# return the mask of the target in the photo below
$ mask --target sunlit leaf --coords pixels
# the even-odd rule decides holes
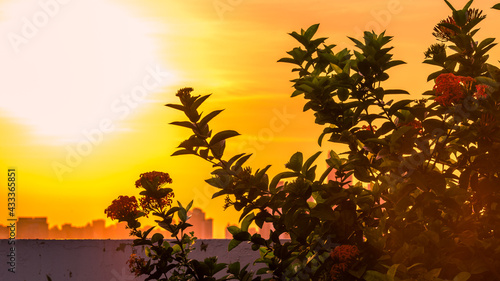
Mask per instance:
[[[218,132],[218,133],[214,135],[210,141],[209,145],[213,145],[223,140],[240,135],[238,132],[231,130],[226,130],[224,131]]]

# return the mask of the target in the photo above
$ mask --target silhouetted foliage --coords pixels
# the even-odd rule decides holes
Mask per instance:
[[[173,155],[190,154],[198,156],[213,164],[212,177],[205,181],[220,190],[213,197],[226,196],[226,207],[232,207],[241,212],[241,226],[228,228],[233,235],[229,250],[246,241],[262,255],[257,261],[267,266],[257,273],[270,273],[275,280],[500,280],[500,157],[500,94],[499,89],[500,69],[488,63],[488,51],[496,45],[492,37],[476,42],[477,25],[486,18],[481,11],[470,8],[472,0],[458,11],[446,0],[452,11],[452,16],[438,23],[433,33],[441,43],[432,45],[425,53],[425,62],[440,67],[427,78],[436,82],[434,88],[424,93],[424,98],[417,100],[399,98],[409,92],[398,89],[385,89],[382,85],[389,77],[388,70],[405,62],[391,58],[390,36],[365,31],[363,41],[351,38],[357,49],[334,51],[335,45],[325,44],[327,38],[314,38],[319,24],[291,34],[301,45],[288,52],[289,56],[278,61],[292,64],[299,77],[293,80],[295,90],[291,97],[303,96],[306,102],[303,111],[313,110],[316,124],[326,127],[317,142],[321,145],[325,141],[347,145],[348,150],[330,152],[327,171],[317,176],[315,162],[319,156],[319,152],[305,159],[301,152],[294,154],[285,166],[287,170],[271,178],[266,174],[270,166],[255,170],[244,166],[250,155],[240,154],[230,157],[224,155],[226,140],[239,134],[231,130],[213,133],[208,124],[221,110],[201,116],[198,109],[209,96],[193,96],[191,88],[180,89],[177,95],[182,103],[166,105],[184,112],[189,121],[171,123],[192,130],[192,134]],[[252,221],[261,228],[265,222],[273,225],[269,240],[247,231]],[[335,168],[337,179],[326,181],[328,174]],[[290,240],[280,240],[281,234],[289,234]],[[351,175],[357,182],[349,181]],[[492,8],[500,9],[499,3]]]

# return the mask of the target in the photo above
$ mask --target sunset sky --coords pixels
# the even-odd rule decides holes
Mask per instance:
[[[271,175],[280,172],[291,155],[300,150],[307,157],[320,150],[324,151],[319,167],[324,170],[326,154],[331,145],[317,146],[316,141],[322,128],[313,122],[312,112],[302,112],[302,97],[291,99],[291,65],[276,62],[297,44],[288,33],[320,23],[318,36],[329,37],[328,43],[338,45],[335,51],[353,47],[347,36],[361,39],[363,30],[368,29],[394,36],[394,56],[409,63],[390,70],[391,79],[383,87],[407,89],[415,98],[433,86],[425,78],[436,68],[422,64],[424,51],[434,42],[432,27],[451,13],[444,1],[429,0],[287,1],[265,0],[141,0],[0,0],[0,126],[2,134],[0,142],[0,182],[7,183],[7,168],[16,167],[18,174],[17,217],[47,217],[50,226],[66,223],[82,226],[94,219],[105,219],[104,210],[118,195],[139,195],[134,183],[141,173],[155,170],[171,174],[176,199],[186,204],[191,200],[214,220],[214,236],[223,239],[225,224],[236,222],[239,215],[233,211],[222,211],[223,199],[210,200],[214,190],[203,181],[210,177],[211,165],[193,156],[170,157],[180,142],[189,136],[190,131],[167,124],[184,118],[178,111],[165,107],[166,103],[177,102],[175,93],[181,87],[193,87],[196,94],[213,94],[201,110],[227,109],[212,122],[213,130],[234,129],[243,135],[228,141],[227,156],[241,152],[255,153],[248,163],[255,169],[272,164]],[[500,22],[500,11],[488,9],[499,1],[476,1],[473,7],[483,9],[488,16],[476,38],[497,37]],[[0,224],[7,224],[7,189],[0,192]],[[492,49],[490,63],[497,63],[500,51],[499,47]],[[458,9],[468,1],[450,0]]]

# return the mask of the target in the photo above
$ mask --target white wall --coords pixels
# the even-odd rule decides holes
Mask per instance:
[[[47,281],[46,275],[50,276],[53,281],[121,281],[144,280],[144,278],[137,278],[129,272],[126,262],[132,252],[131,240],[15,240],[15,261],[16,273],[9,272],[10,248],[14,245],[9,245],[7,240],[0,240],[0,281]],[[191,257],[201,259],[211,256],[218,256],[219,262],[228,263],[238,261],[243,265],[251,263],[259,257],[259,253],[251,250],[250,245],[243,243],[228,253],[227,247],[230,240],[216,239],[209,240],[197,240],[197,246],[202,241],[209,246],[206,252],[196,251]],[[137,246],[138,253],[144,251]],[[120,251],[116,249],[124,245]]]

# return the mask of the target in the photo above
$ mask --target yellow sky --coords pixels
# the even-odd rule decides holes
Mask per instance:
[[[352,46],[346,36],[360,38],[363,29],[387,30],[387,34],[394,36],[395,58],[407,61],[408,65],[398,67],[385,87],[404,88],[416,97],[432,85],[425,83],[427,75],[435,68],[421,64],[426,47],[434,42],[431,33],[434,25],[450,13],[444,2],[435,0],[333,1],[220,0],[196,1],[145,0],[140,2],[129,0],[0,0],[0,127],[2,132],[0,167],[6,172],[0,172],[0,182],[5,182],[8,167],[15,167],[18,171],[17,216],[47,216],[51,226],[70,222],[78,227],[94,219],[105,218],[103,211],[117,195],[138,195],[133,183],[142,172],[156,170],[170,173],[177,199],[185,203],[193,199],[215,222],[214,236],[222,238],[226,223],[236,221],[238,214],[230,211],[222,212],[223,199],[209,200],[214,190],[203,181],[209,177],[210,165],[192,156],[169,157],[179,142],[188,136],[189,132],[167,124],[184,118],[177,112],[162,105],[176,100],[175,93],[181,87],[193,87],[198,94],[214,93],[203,110],[227,109],[212,122],[215,130],[234,129],[244,135],[231,140],[226,153],[231,156],[240,151],[255,153],[249,162],[255,169],[272,163],[272,174],[280,171],[290,155],[299,150],[308,156],[319,150],[325,151],[332,146],[319,147],[315,144],[321,128],[313,124],[312,112],[302,113],[303,98],[290,99],[292,74],[290,65],[275,62],[297,44],[286,34],[320,22],[319,35],[328,37],[341,48]],[[483,9],[489,16],[482,26],[480,38],[495,37],[500,12],[488,9],[497,1],[477,1],[474,6]],[[2,191],[0,205],[6,206],[6,191]],[[460,9],[467,1],[451,1]],[[7,218],[6,207],[2,207],[0,217]],[[493,50],[492,57],[499,58],[499,50]]]

